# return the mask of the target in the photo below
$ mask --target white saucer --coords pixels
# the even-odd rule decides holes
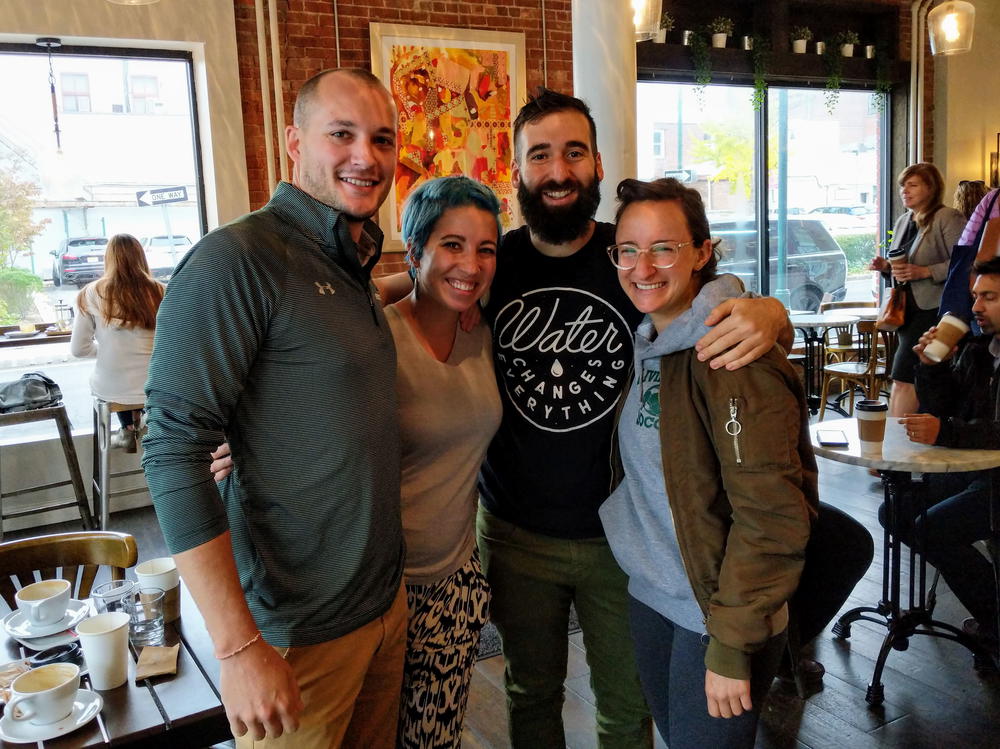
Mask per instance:
[[[53,739],[69,733],[83,726],[97,716],[103,705],[103,698],[98,694],[86,689],[80,689],[77,693],[71,714],[62,720],[50,724],[36,725],[28,721],[14,721],[6,714],[0,721],[0,738],[7,742],[18,743],[33,743]]]
[[[72,642],[79,638],[72,630],[65,630],[56,634],[43,637],[31,638],[14,638],[18,643],[31,650],[40,651]]]
[[[90,612],[90,607],[88,602],[70,599],[67,610],[67,614],[59,621],[48,625],[35,625],[27,617],[24,611],[18,610],[14,611],[3,620],[4,628],[9,635],[16,638],[39,638],[62,632],[74,626],[87,617]]]

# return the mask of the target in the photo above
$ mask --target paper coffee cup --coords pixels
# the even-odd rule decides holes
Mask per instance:
[[[45,725],[59,721],[71,714],[80,681],[80,667],[70,663],[57,663],[34,669],[17,677],[11,684],[11,697],[5,708],[5,716],[9,716],[12,721],[27,721],[36,725]]]
[[[128,677],[128,648],[130,615],[122,610],[98,615],[84,620],[76,627],[93,687],[98,690],[114,689],[124,684]]]
[[[887,404],[879,400],[861,400],[855,406],[861,450],[862,454],[881,454],[888,408]]]
[[[138,580],[141,587],[159,588],[164,591],[163,615],[165,624],[174,621],[180,617],[180,578],[174,560],[170,557],[163,557],[146,561],[136,566],[135,571]]]
[[[37,625],[50,625],[58,622],[65,617],[70,599],[71,584],[68,580],[60,579],[50,579],[28,585],[19,590],[15,596],[18,609],[22,611],[31,623]]]
[[[952,349],[970,330],[969,326],[961,319],[947,312],[937,324],[937,328],[933,340],[924,349],[924,355],[931,360],[939,363],[950,353]]]
[[[907,263],[907,251],[902,249],[896,249],[888,253],[887,258],[891,265],[895,267]]]

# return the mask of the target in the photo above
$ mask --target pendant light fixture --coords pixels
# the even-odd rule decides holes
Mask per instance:
[[[932,55],[939,56],[961,54],[971,51],[975,18],[975,6],[965,0],[949,0],[929,11],[927,19]]]
[[[654,39],[659,28],[662,8],[662,0],[631,0],[636,41]]]
[[[52,50],[62,46],[60,38],[50,37],[44,37],[36,39],[36,45],[44,48],[48,51],[49,74],[48,79],[49,83],[54,127],[57,149],[57,153],[61,154],[61,136],[58,117],[58,111],[54,71],[52,55]]]

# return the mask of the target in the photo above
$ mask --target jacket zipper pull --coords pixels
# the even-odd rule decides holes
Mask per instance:
[[[738,437],[743,429],[738,419],[738,402],[736,398],[730,398],[729,406],[730,420],[725,424],[725,428],[728,434],[732,436],[736,460],[737,464],[742,464],[742,457],[740,449],[740,445]]]

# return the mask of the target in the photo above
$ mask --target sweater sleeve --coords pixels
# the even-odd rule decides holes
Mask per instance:
[[[219,491],[209,470],[210,452],[226,439],[227,426],[244,388],[251,367],[263,342],[282,276],[275,250],[253,246],[262,239],[231,227],[208,234],[184,259],[170,282],[159,312],[146,392],[149,432],[145,440],[143,465],[160,524],[170,553],[177,553],[204,543],[228,530],[228,522]]]
[[[96,327],[96,321],[92,309],[99,301],[96,294],[92,293],[93,286],[87,286],[80,294],[80,298],[86,297],[86,306],[92,308],[85,312],[78,307],[70,340],[70,352],[72,356],[79,358],[92,358],[97,356]]]
[[[916,370],[915,387],[923,410],[939,418],[941,422],[935,445],[965,449],[1000,449],[1000,429],[994,418],[994,409],[988,408],[979,413],[977,408],[968,408],[965,399],[955,397],[954,393],[968,393],[970,389],[980,386],[970,370],[978,364],[973,345],[967,344],[956,360],[936,365],[919,365]],[[982,402],[973,394],[969,394],[975,404]],[[987,393],[986,402],[992,401],[992,393]],[[988,382],[988,377],[982,377],[982,383]]]
[[[815,479],[814,466],[804,466],[801,452],[802,406],[789,380],[769,356],[735,372],[711,372],[707,377],[723,376],[708,386],[705,403],[711,436],[718,456],[723,486],[733,512],[719,575],[718,588],[710,598],[706,625],[710,639],[705,658],[706,668],[727,677],[745,679],[750,678],[750,656],[782,627],[775,621],[798,585],[810,531],[809,482]],[[741,425],[737,435],[732,435],[734,420]]]
[[[959,244],[966,245],[971,245],[974,240],[981,226],[987,219],[986,213],[987,207],[997,190],[995,189],[987,193],[979,203],[966,224],[960,238]],[[993,212],[996,216],[1000,202],[994,207]]]

